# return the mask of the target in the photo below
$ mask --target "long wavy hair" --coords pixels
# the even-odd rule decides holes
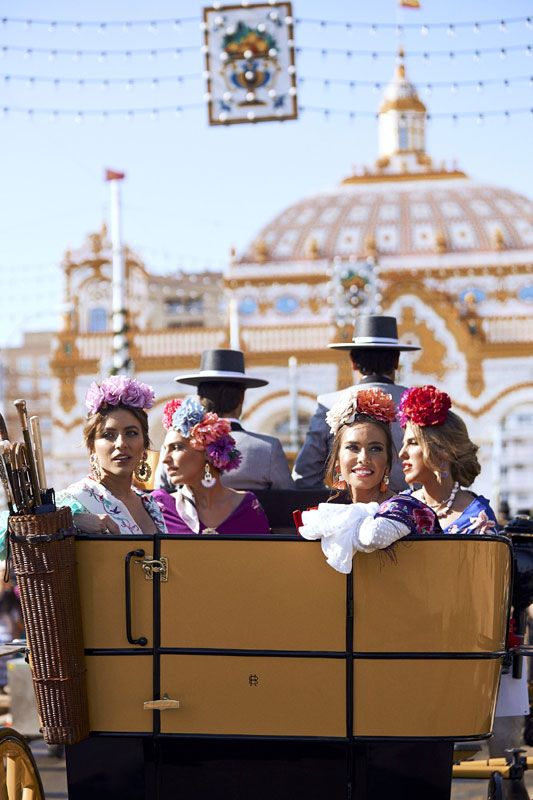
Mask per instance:
[[[422,451],[424,461],[427,467],[437,474],[442,470],[442,460],[449,462],[450,466],[451,477],[462,486],[469,487],[480,473],[481,469],[477,456],[478,446],[471,441],[464,421],[452,411],[448,411],[446,419],[443,424],[432,426],[420,426],[409,420],[407,424]]]

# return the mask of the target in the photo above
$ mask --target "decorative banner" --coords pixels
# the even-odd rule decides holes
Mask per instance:
[[[214,125],[279,120],[296,119],[298,113],[292,8],[289,2],[204,8],[204,24],[208,111],[210,124]]]

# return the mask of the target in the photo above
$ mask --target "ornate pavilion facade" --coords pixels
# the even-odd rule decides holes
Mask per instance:
[[[195,294],[202,299],[201,323],[177,328],[154,299],[165,295],[170,305],[178,290],[189,298],[191,275],[171,281],[150,274],[133,253],[128,252],[129,336],[136,373],[155,387],[159,404],[151,411],[155,446],[163,436],[158,423],[162,404],[181,388],[172,381],[176,373],[197,367],[202,349],[229,346],[229,330],[220,303],[221,289],[237,301],[241,347],[246,353],[247,371],[266,377],[270,385],[247,392],[244,419],[248,428],[285,437],[290,415],[289,356],[297,357],[298,408],[302,431],[315,407],[316,395],[352,384],[348,356],[327,349],[327,343],[351,338],[356,312],[377,310],[397,316],[402,338],[421,344],[421,352],[403,356],[399,381],[411,385],[433,383],[448,391],[479,447],[483,470],[475,490],[510,502],[512,511],[533,506],[533,203],[511,190],[473,181],[456,166],[435,165],[425,146],[426,109],[407,76],[401,54],[392,80],[385,91],[379,111],[379,155],[375,165],[346,177],[340,185],[306,198],[284,210],[261,230],[243,254],[233,254],[223,278],[199,276]],[[54,349],[53,446],[56,486],[87,469],[80,438],[84,392],[110,356],[113,338],[108,331],[92,332],[89,321],[110,319],[111,253],[106,239],[92,240],[93,255],[67,254],[64,266],[68,312]],[[165,291],[151,292],[155,280],[166,285]]]

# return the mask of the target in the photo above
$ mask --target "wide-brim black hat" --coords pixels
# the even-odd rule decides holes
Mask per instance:
[[[395,317],[376,315],[361,315],[356,321],[354,335],[351,342],[337,343],[328,344],[328,348],[349,350],[358,349],[388,349],[402,351],[420,350],[421,348],[417,345],[401,343],[398,338],[397,322]]]
[[[244,355],[242,351],[227,349],[204,350],[201,356],[200,371],[188,374],[177,375],[174,380],[180,383],[197,386],[203,382],[216,381],[243,384],[246,388],[254,388],[267,385],[268,381],[264,379],[252,377],[245,374]]]

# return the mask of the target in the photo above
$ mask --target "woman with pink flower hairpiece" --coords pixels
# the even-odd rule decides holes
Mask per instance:
[[[238,491],[222,485],[219,474],[238,468],[241,458],[231,434],[230,422],[205,409],[197,396],[191,395],[181,399],[175,399],[168,402],[163,411],[163,424],[167,431],[164,443],[165,455],[163,459],[170,480],[175,487],[175,491],[171,494],[161,489],[152,492],[152,498],[160,505],[169,533],[189,534],[267,534],[271,532],[267,518],[256,496],[250,491]]]
[[[141,492],[132,485],[134,476],[140,481],[149,480],[151,469],[146,459],[149,442],[147,409],[154,405],[154,393],[150,386],[127,376],[112,376],[99,383],[92,382],[86,395],[87,419],[82,433],[90,456],[91,474],[57,493],[57,504],[71,506],[75,526],[84,533],[103,533],[132,535],[166,533],[166,526],[159,507],[147,494]]]
[[[422,484],[420,489],[407,491],[435,511],[445,534],[497,532],[496,517],[487,499],[463,488],[471,485],[481,470],[477,457],[478,447],[470,440],[466,426],[462,419],[451,410],[451,398],[431,384],[406,390],[400,400],[398,417],[405,431],[402,449],[399,454],[407,484]]]
[[[411,533],[418,534],[440,533],[440,527],[435,513],[419,500],[409,496],[395,495],[388,488],[393,448],[390,425],[396,416],[396,409],[391,395],[375,387],[352,392],[338,402],[325,416],[334,438],[326,470],[326,483],[344,495],[345,503],[324,503],[295,516],[299,532],[306,539],[321,539],[322,549],[331,567],[345,574],[351,572],[353,555],[359,551],[366,553],[387,548],[399,539]]]

